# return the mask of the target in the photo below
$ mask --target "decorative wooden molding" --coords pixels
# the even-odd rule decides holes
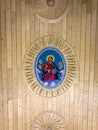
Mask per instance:
[[[49,22],[55,22],[61,19],[63,15],[67,13],[68,11],[68,1],[66,0],[33,0],[33,5],[32,3],[33,7],[33,8],[38,17],[43,20]]]
[[[43,112],[45,113],[40,113],[42,114],[38,115],[38,118],[37,116],[34,122],[33,129],[34,130],[65,130],[65,127],[64,120],[61,116],[56,113],[52,112]]]
[[[55,97],[60,95],[69,90],[69,88],[73,85],[75,77],[76,71],[76,58],[74,52],[72,48],[68,43],[67,41],[57,36],[45,36],[43,37],[38,39],[31,44],[25,56],[24,63],[24,72],[26,79],[26,81],[29,87],[32,91],[41,96],[48,97]],[[59,86],[57,86],[53,89],[48,89],[44,87],[38,82],[35,72],[35,65],[36,59],[37,57],[44,48],[47,48],[50,47],[58,49],[62,54],[63,55],[66,62],[66,74],[62,82]]]

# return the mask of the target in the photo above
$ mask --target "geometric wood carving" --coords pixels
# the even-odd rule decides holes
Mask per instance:
[[[36,118],[33,126],[33,130],[65,130],[64,119],[62,117],[55,113],[51,112],[47,112],[43,113]]]
[[[33,7],[36,13],[42,18],[49,19],[47,20],[52,20],[57,19],[65,13],[63,12],[66,12],[68,5],[68,1],[66,0],[33,0]]]
[[[34,41],[30,46],[25,56],[24,61],[24,72],[27,84],[28,84],[29,88],[31,88],[32,91],[41,96],[48,97],[53,97],[58,96],[69,90],[69,89],[72,85],[74,82],[76,71],[76,58],[74,52],[72,48],[68,43],[67,41],[57,36],[53,36],[49,35],[50,36],[45,36]],[[47,47],[55,48],[61,52],[66,62],[66,74],[62,82],[59,86],[57,86],[53,89],[49,89],[44,87],[37,79],[35,72],[35,66],[36,58],[44,48],[49,48]],[[56,58],[58,58],[57,56]]]

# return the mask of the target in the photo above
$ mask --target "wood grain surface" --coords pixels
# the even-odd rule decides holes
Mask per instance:
[[[58,113],[64,118],[65,122],[65,130],[98,130],[98,0],[68,0],[68,13],[60,20],[54,23],[46,22],[37,16],[33,9],[33,0],[0,0],[0,130],[33,130],[33,125],[35,117],[40,113],[50,110]],[[68,41],[74,50],[76,55],[78,68],[76,73],[75,84],[69,91],[56,98],[45,98],[37,95],[33,93],[28,87],[24,79],[24,74],[22,70],[24,56],[30,45],[33,41],[45,35],[56,35],[61,37]]]

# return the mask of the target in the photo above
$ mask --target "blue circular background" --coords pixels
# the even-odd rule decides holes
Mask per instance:
[[[66,61],[64,57],[61,52],[57,49],[53,47],[49,47],[42,49],[38,54],[35,61],[34,69],[36,77],[38,81],[44,88],[51,89],[56,88],[61,84],[64,79],[66,75]],[[42,71],[41,69],[43,65],[47,62],[46,57],[49,55],[53,55],[55,58],[54,63],[58,69],[58,79],[54,80],[47,82],[49,81],[43,81],[42,78]],[[61,68],[60,65],[60,64],[62,64]],[[39,66],[41,67],[38,67]]]

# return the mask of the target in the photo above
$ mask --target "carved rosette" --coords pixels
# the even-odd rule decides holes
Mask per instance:
[[[37,117],[36,118],[33,126],[33,130],[65,130],[64,119],[60,116],[58,114],[51,112],[46,112],[44,113],[43,113]]]
[[[74,83],[76,72],[76,58],[74,52],[72,48],[68,43],[67,41],[59,37],[55,36],[45,36],[41,38],[34,41],[30,46],[25,56],[24,61],[24,72],[27,84],[28,84],[29,88],[31,88],[32,91],[37,94],[41,96],[48,97],[55,97],[60,95],[63,94],[63,93],[68,91],[69,89]],[[36,77],[35,72],[34,66],[35,64],[36,58],[41,50],[47,47],[53,47],[58,49],[63,55],[66,61],[66,75],[62,83],[57,87],[53,89],[48,89],[43,87],[38,81]]]
[[[68,1],[66,0],[33,0],[33,6],[34,10],[36,13],[37,14],[42,18],[50,20],[57,19],[63,15],[66,11],[68,7]]]

